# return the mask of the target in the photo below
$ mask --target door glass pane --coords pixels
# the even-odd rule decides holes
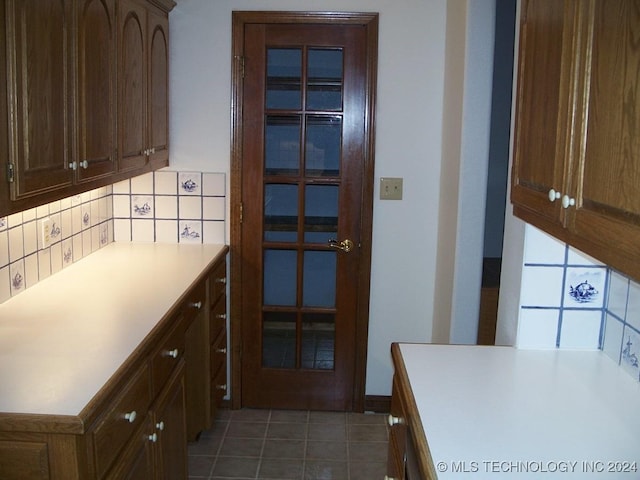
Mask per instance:
[[[336,283],[336,265],[337,259],[335,251],[304,251],[303,279],[303,305],[306,307],[320,307],[331,308],[335,307]]]
[[[295,175],[299,172],[300,156],[300,140],[301,120],[299,116],[267,116],[265,128],[265,175]]]
[[[298,206],[298,186],[285,184],[265,184],[264,205],[264,240],[275,242],[293,242],[297,241]]]
[[[263,327],[262,364],[264,367],[273,368],[295,368],[296,362],[296,314],[284,312],[265,312],[263,315]]]
[[[291,109],[296,110],[301,108],[301,83],[302,61],[302,51],[298,48],[269,48],[267,51],[267,72],[266,105],[266,109]]]
[[[309,49],[308,54],[307,108],[310,110],[342,110],[342,104],[343,53],[341,49]]]
[[[264,252],[264,278],[263,276],[264,305],[296,306],[297,254],[296,250],[286,250],[266,249]]]
[[[308,313],[303,315],[302,324],[302,368],[313,369],[332,370],[334,366],[335,334],[335,314]]]
[[[306,133],[305,152],[306,174],[310,176],[337,176],[340,172],[340,165],[342,138],[342,119],[338,116],[320,116],[314,115],[307,117],[306,123]]]
[[[304,241],[308,243],[321,243],[326,244],[330,238],[336,238],[338,223],[338,199],[339,187],[336,185],[307,185],[305,192],[305,226]]]

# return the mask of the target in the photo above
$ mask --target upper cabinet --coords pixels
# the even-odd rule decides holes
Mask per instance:
[[[85,182],[101,177],[109,176],[116,171],[116,59],[115,0],[79,0],[78,5],[78,58],[77,69],[78,89],[77,93],[78,107],[78,121],[76,127],[78,138],[78,161],[71,164],[73,169],[77,171],[77,181]]]
[[[638,46],[640,27],[640,9],[634,0],[523,0],[521,7],[519,60],[511,199],[517,216],[636,279],[640,279],[640,144],[638,133],[640,122],[640,50]]]
[[[7,186],[0,189],[0,216],[35,206],[130,177],[168,164],[168,13],[176,4],[171,0],[0,0],[0,138],[0,153],[6,159],[0,170],[0,182]]]
[[[145,1],[139,0],[121,0],[119,4],[118,19],[119,39],[118,43],[119,59],[119,153],[118,166],[120,172],[165,166],[168,161],[168,17]]]
[[[2,9],[6,16],[4,38],[7,46],[3,50],[6,72],[3,79],[6,83],[5,101],[8,108],[7,142],[8,152],[5,165],[8,184],[12,201],[23,202],[38,195],[69,187],[73,181],[73,173],[68,164],[74,160],[72,126],[74,121],[73,102],[73,37],[72,0],[60,0],[44,2],[37,0],[7,0]]]

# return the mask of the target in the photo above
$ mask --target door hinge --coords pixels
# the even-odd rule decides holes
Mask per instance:
[[[239,221],[241,225],[243,221],[243,203],[241,202],[239,206]]]
[[[13,183],[15,179],[14,165],[12,163],[8,163],[7,166],[7,180],[9,183]]]

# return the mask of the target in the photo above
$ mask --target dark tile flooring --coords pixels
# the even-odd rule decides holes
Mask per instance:
[[[387,438],[386,415],[331,412],[241,409],[237,410],[221,410],[212,429],[202,433],[198,441],[189,444],[189,479],[224,480],[228,479],[243,480],[253,479],[286,480],[368,480],[383,479],[386,472]]]

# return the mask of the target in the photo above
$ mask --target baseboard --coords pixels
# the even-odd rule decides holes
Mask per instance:
[[[389,413],[391,405],[391,396],[371,395],[365,395],[365,411],[369,411],[379,413]]]

